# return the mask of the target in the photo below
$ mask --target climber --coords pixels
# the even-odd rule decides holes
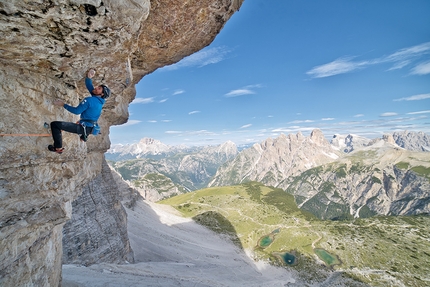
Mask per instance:
[[[53,121],[50,125],[54,144],[48,146],[48,150],[61,154],[64,149],[62,146],[62,130],[68,132],[80,135],[82,141],[86,142],[88,135],[92,133],[95,126],[98,127],[97,122],[101,114],[103,105],[104,105],[105,101],[111,94],[110,89],[105,85],[100,85],[96,87],[93,86],[91,78],[95,76],[95,70],[91,69],[90,68],[85,79],[85,84],[91,96],[87,97],[76,107],[71,106],[58,99],[54,100],[53,104],[56,106],[61,106],[71,113],[78,115],[80,114],[80,119],[77,123],[58,121]]]

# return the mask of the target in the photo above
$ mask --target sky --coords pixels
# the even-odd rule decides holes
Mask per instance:
[[[261,142],[267,139],[300,132],[307,137],[313,129],[320,129],[328,140],[336,134],[354,134],[372,139],[379,138],[384,134],[403,130],[430,132],[430,0],[382,0],[378,1],[364,0],[306,0],[245,0],[240,10],[233,15],[210,45],[172,65],[161,68],[143,78],[136,86],[136,97],[129,107],[130,116],[127,123],[110,129],[111,144],[129,144],[138,142],[141,138],[152,138],[170,145],[217,145],[229,140],[239,145]]]

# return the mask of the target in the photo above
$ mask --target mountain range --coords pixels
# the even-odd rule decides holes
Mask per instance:
[[[175,195],[206,187],[209,181],[214,175],[221,164],[235,157],[238,153],[236,145],[232,142],[226,142],[217,146],[195,147],[191,148],[183,146],[167,146],[158,141],[150,139],[143,139],[137,145],[122,147],[117,147],[109,153],[105,154],[110,161],[110,165],[127,181],[135,188],[140,191],[145,198],[151,201],[155,201]],[[136,159],[124,160],[114,162],[111,160],[119,157],[124,158],[132,157],[133,155]]]
[[[334,135],[329,142],[320,130],[315,130],[307,137],[300,133],[286,135],[282,134],[275,139],[269,138],[239,152],[234,143],[228,142],[218,146],[201,147],[167,146],[156,140],[144,139],[133,146],[115,146],[106,154],[107,159],[134,157],[134,160],[111,161],[110,165],[148,200],[155,201],[175,195],[206,187],[235,185],[251,181],[257,181],[269,186],[280,188],[293,195],[299,207],[310,212],[323,219],[342,219],[354,217],[366,217],[378,214],[389,215],[430,213],[430,167],[429,136],[423,133],[411,132],[397,132],[393,134],[387,134],[378,139],[369,139],[355,135]]]

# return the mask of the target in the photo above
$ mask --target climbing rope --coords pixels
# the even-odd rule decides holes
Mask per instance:
[[[27,136],[44,137],[49,137],[52,135],[48,133],[40,134],[20,134],[16,133],[18,134],[0,134],[0,136],[9,136],[16,137],[23,136]],[[43,126],[44,126],[45,129],[48,129],[49,127],[49,125],[46,121]]]
[[[52,135],[50,134],[0,134],[0,136],[11,136],[15,137],[22,136],[33,136],[44,137],[48,137]]]

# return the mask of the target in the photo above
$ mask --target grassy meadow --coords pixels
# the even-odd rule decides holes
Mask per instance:
[[[293,269],[310,282],[329,270],[339,271],[350,277],[373,286],[430,286],[430,216],[377,216],[368,218],[339,221],[320,220],[310,213],[299,209],[296,204],[293,196],[280,189],[265,186],[256,182],[250,182],[245,184],[233,186],[208,188],[173,197],[159,202],[173,206],[185,216],[192,218],[199,223],[227,237],[240,248],[251,252],[256,260],[269,260],[274,264]],[[296,263],[290,267],[282,261],[278,255],[286,252],[296,257]]]

